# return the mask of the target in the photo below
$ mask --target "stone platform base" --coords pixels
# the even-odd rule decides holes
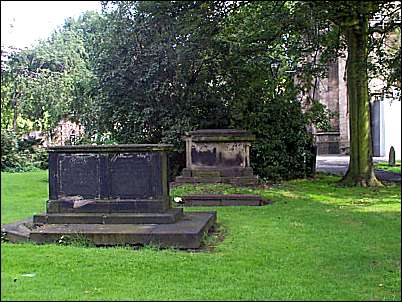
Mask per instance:
[[[253,186],[257,184],[258,183],[258,179],[256,176],[252,177],[191,177],[180,176],[176,177],[175,182],[180,184],[183,183],[194,183],[192,184],[199,183],[223,183],[241,186]]]
[[[183,215],[182,209],[176,209],[170,209],[163,213],[53,213],[34,215],[33,219],[33,223],[38,224],[167,224],[174,223],[180,219]]]
[[[264,199],[257,195],[230,194],[211,194],[207,195],[188,195],[182,197],[182,205],[185,206],[262,206],[267,204],[271,204],[272,202]]]
[[[171,247],[185,249],[195,249],[200,247],[203,236],[207,232],[213,227],[216,221],[216,212],[198,212],[183,214],[182,218],[175,223],[167,224],[60,224],[46,224],[40,225],[34,224],[32,219],[24,220],[11,224],[3,225],[1,229],[2,233],[2,237],[11,242],[16,242],[31,241],[37,243],[50,243],[57,242],[63,236],[72,236],[82,235],[91,242],[96,245],[106,246],[117,245],[145,245],[152,244],[161,247]]]
[[[181,176],[176,177],[175,182],[180,183],[224,183],[243,186],[254,185],[258,184],[258,176],[253,175],[253,171],[251,167],[243,168],[245,167],[232,167],[228,168],[193,168],[195,169],[183,168]]]

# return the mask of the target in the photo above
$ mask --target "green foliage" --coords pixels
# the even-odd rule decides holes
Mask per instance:
[[[109,133],[100,134],[96,134],[90,137],[88,133],[86,133],[74,141],[78,145],[89,144],[104,145],[117,144],[118,142],[114,139],[113,139]]]
[[[398,53],[398,49],[395,44],[390,47],[385,42],[387,35],[400,27],[400,16],[401,2],[395,1],[344,1],[339,5],[333,6],[331,1],[308,1],[307,6],[314,10],[317,18],[327,22],[333,27],[338,29],[340,38],[346,46],[348,58],[346,67],[348,94],[348,110],[350,117],[350,158],[348,170],[342,180],[342,184],[353,186],[380,186],[381,182],[377,180],[373,172],[372,147],[370,123],[370,113],[369,78],[379,74],[383,81],[389,80],[393,83],[397,80],[383,71],[385,66],[384,61],[389,50],[395,49],[388,54]],[[383,91],[392,83],[385,83]],[[374,17],[380,18],[380,22],[376,21]]]
[[[332,112],[326,108],[326,106],[316,100],[313,100],[308,108],[305,112],[304,114],[306,119],[312,123],[316,128],[321,130],[322,131],[330,131],[332,127],[330,123],[330,118],[332,118],[336,115]]]
[[[13,131],[9,131],[1,129],[1,171],[9,171],[13,170],[18,171],[23,171],[23,168],[26,164],[26,159],[18,153],[18,146],[16,137]]]
[[[78,234],[68,235],[62,235],[58,241],[56,242],[60,245],[70,245],[76,247],[94,247],[95,245],[89,239],[86,235],[77,233]]]
[[[99,88],[102,97],[97,100],[97,129],[103,132],[110,132],[115,139],[122,143],[174,143],[179,150],[184,150],[181,138],[185,131],[202,127],[213,128],[227,126],[227,120],[225,116],[226,108],[219,92],[208,84],[215,81],[213,57],[209,53],[208,40],[205,32],[200,33],[204,18],[210,11],[209,4],[204,9],[199,8],[200,3],[180,2],[117,2],[112,4],[103,25],[103,33],[96,56],[96,72],[101,84]],[[190,35],[189,27],[196,29]],[[183,23],[188,20],[188,26]],[[206,27],[206,32],[212,28]]]
[[[38,146],[41,142],[36,140],[18,139],[14,132],[15,131],[1,129],[1,171],[14,172],[32,171],[39,169],[47,169],[48,165],[48,156],[43,147]]]
[[[269,12],[275,13],[281,19],[290,20],[290,11],[280,3],[260,3],[252,4],[209,2],[153,2],[112,2],[105,5],[104,17],[100,25],[103,33],[95,57],[96,74],[101,84],[99,88],[101,97],[96,100],[94,127],[102,133],[108,132],[117,141],[123,143],[173,143],[178,151],[178,155],[171,158],[170,179],[184,166],[184,144],[180,137],[188,130],[208,128],[237,128],[250,130],[257,135],[257,141],[253,148],[252,161],[256,170],[261,177],[283,178],[301,177],[306,175],[305,161],[309,154],[311,139],[306,130],[308,124],[318,120],[324,124],[325,108],[317,106],[304,116],[297,95],[303,88],[295,87],[292,75],[284,72],[288,68],[295,68],[297,60],[307,52],[300,53],[301,49],[295,33],[291,36],[285,34],[293,22],[280,26],[271,20]],[[278,80],[271,76],[269,58],[273,56],[279,57],[284,66]],[[284,50],[284,44],[293,46]],[[268,156],[261,152],[271,152]],[[295,131],[291,135],[289,129]]]
[[[258,136],[252,148],[252,163],[259,176],[273,179],[302,177],[309,174],[306,170],[312,155],[311,148],[312,141],[308,129],[329,130],[331,112],[317,100],[318,79],[327,75],[329,62],[344,52],[347,46],[342,31],[358,9],[374,11],[396,8],[385,0],[363,5],[348,1],[340,6],[332,6],[331,2],[291,1],[106,1],[101,14],[87,12],[77,19],[67,19],[63,27],[31,49],[11,53],[7,61],[2,61],[2,129],[14,128],[19,133],[34,129],[50,132],[63,116],[78,121],[85,127],[86,136],[76,143],[173,143],[178,151],[171,155],[169,174],[171,181],[185,164],[183,134],[190,130],[212,128],[237,128],[249,130]],[[400,55],[400,45],[389,52],[390,58],[383,57],[371,65],[379,67],[383,62],[389,70],[389,82],[398,83]],[[277,76],[272,73],[270,62],[274,58],[281,62]],[[376,45],[383,40],[371,40],[373,48],[385,56],[385,51]]]
[[[248,119],[244,119],[242,123],[247,129],[251,129],[256,135],[257,139],[251,149],[251,163],[253,168],[260,177],[271,179],[284,179],[305,177],[307,172],[306,161],[306,156],[313,156],[308,153],[310,145],[312,144],[312,138],[308,133],[306,129],[306,122],[300,108],[300,104],[295,100],[293,101],[286,98],[281,99],[277,98],[275,101],[268,104],[255,103],[255,110],[250,114]]]
[[[178,152],[170,156],[169,179],[173,179],[185,165],[184,144],[181,138],[185,131],[207,128],[237,128],[250,130],[258,136],[252,151],[252,161],[257,172],[261,177],[284,178],[298,177],[306,175],[304,162],[309,155],[310,138],[305,128],[308,124],[318,121],[324,123],[325,108],[310,105],[304,116],[296,93],[310,89],[311,77],[324,70],[307,62],[298,69],[297,62],[318,48],[318,39],[311,39],[300,48],[300,38],[305,35],[308,22],[299,18],[297,7],[282,2],[228,3],[215,1],[127,2],[116,1],[105,3],[102,15],[86,13],[77,20],[68,19],[61,30],[52,34],[51,38],[24,54],[26,68],[37,75],[27,82],[25,90],[29,92],[29,101],[19,100],[18,111],[27,118],[32,118],[38,128],[49,130],[64,115],[78,119],[85,127],[88,136],[77,143],[173,143]],[[283,67],[277,80],[272,77],[268,60],[273,57],[280,58]],[[292,74],[285,74],[286,69],[298,71],[300,87],[295,87]],[[286,22],[281,24],[272,19],[272,15]],[[316,31],[308,35],[319,37]],[[284,129],[292,129],[295,133],[291,134]],[[276,114],[282,117],[274,122]]]
[[[42,147],[38,147],[34,149],[34,150],[30,155],[30,161],[31,161],[33,166],[38,168],[41,169],[47,169],[48,167],[48,152]]]
[[[258,175],[263,178],[268,178],[272,180],[304,177],[310,175],[309,163],[313,155],[311,151],[313,142],[308,129],[311,124],[322,127],[327,127],[329,114],[325,107],[321,105],[309,95],[305,96],[304,91],[312,89],[311,82],[325,70],[322,63],[305,61],[299,68],[297,62],[303,61],[307,54],[310,55],[317,43],[310,34],[311,44],[305,43],[310,53],[300,49],[303,31],[300,21],[294,22],[298,15],[282,3],[276,2],[254,2],[242,7],[229,16],[225,26],[218,37],[219,41],[229,49],[225,63],[224,78],[231,90],[232,98],[229,109],[231,127],[247,129],[253,132],[257,139],[251,149],[251,164]],[[273,57],[281,62],[281,66],[275,76],[270,67]],[[273,19],[274,14],[285,22],[276,24]],[[246,30],[253,27],[253,31]],[[306,26],[306,22],[301,23]]]
[[[13,50],[7,53],[2,50],[2,129],[8,129],[13,127],[15,132],[22,133],[34,130],[51,132],[62,118],[67,117],[72,120],[88,124],[86,118],[91,110],[95,78],[90,67],[89,50],[93,45],[87,45],[91,33],[82,31],[80,27],[85,27],[85,22],[89,19],[96,25],[97,14],[85,13],[78,21],[67,20],[65,25],[58,31],[54,31],[48,39],[40,41],[37,45],[29,49],[19,50]],[[16,121],[17,117],[29,121],[23,129]]]

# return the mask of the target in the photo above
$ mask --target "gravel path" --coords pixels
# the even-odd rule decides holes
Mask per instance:
[[[347,170],[349,162],[349,156],[339,155],[317,155],[317,161],[316,170],[319,172],[323,172],[340,175],[344,175]],[[383,181],[397,182],[401,182],[401,175],[397,173],[386,171],[379,170],[375,170],[375,175],[376,173],[377,178]],[[387,161],[387,159],[383,157],[374,157],[373,160],[374,162]]]

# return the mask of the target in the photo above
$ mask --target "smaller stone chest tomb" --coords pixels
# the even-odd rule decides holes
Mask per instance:
[[[253,171],[250,165],[250,157],[249,152],[251,144],[256,138],[249,132],[244,130],[222,129],[205,129],[201,130],[187,132],[184,138],[186,145],[186,168],[183,169],[182,175],[176,178],[176,182],[183,183],[215,183],[219,182],[236,184],[241,185],[252,185],[257,183],[257,177],[253,175]]]
[[[135,244],[154,244],[182,248],[200,248],[202,236],[216,223],[216,212],[201,212],[183,213],[183,208],[172,208],[169,196],[167,152],[173,150],[173,145],[105,145],[101,146],[85,145],[55,146],[49,148],[49,197],[45,214],[35,215],[31,221],[23,221],[2,227],[2,231],[8,234],[10,241],[31,240],[38,243],[58,241],[62,236],[85,235],[89,240],[98,245]]]

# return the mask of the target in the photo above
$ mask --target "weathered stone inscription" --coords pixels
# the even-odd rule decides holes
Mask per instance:
[[[99,155],[79,154],[73,155],[61,155],[59,158],[59,179],[60,187],[59,196],[81,196],[84,198],[95,198],[99,197],[100,188],[99,185]]]
[[[146,199],[154,195],[152,183],[158,180],[153,180],[153,159],[151,154],[141,153],[137,154],[118,154],[112,157],[110,161],[111,194],[111,198],[142,198]]]
[[[205,144],[193,144],[191,147],[191,152],[192,164],[197,165],[205,165],[210,166],[215,165],[217,164],[217,160],[216,147]]]
[[[245,143],[225,143],[220,146],[221,147],[219,151],[219,165],[224,166],[238,166],[245,167],[246,147]]]
[[[246,165],[245,159],[247,154],[246,153],[246,147],[245,143],[228,143],[224,142],[218,143],[200,143],[192,142],[191,149],[191,164],[195,166],[205,167],[212,166],[238,166],[245,167]]]
[[[167,208],[169,203],[169,191],[167,179],[167,159],[165,151],[171,151],[171,145],[130,145],[111,145],[97,146],[87,145],[65,146],[54,146],[49,149],[49,194],[50,200],[63,202],[67,200],[97,199],[102,200],[126,200],[130,201],[140,200],[159,201],[162,208]]]

